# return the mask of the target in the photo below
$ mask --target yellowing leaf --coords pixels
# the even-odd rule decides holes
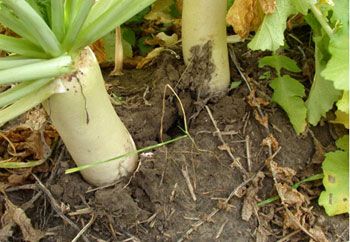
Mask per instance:
[[[264,12],[259,3],[258,0],[235,0],[228,12],[226,18],[227,23],[233,26],[235,32],[243,38],[248,36],[249,33],[258,29],[262,21],[264,16]]]
[[[336,119],[331,121],[333,123],[343,124],[348,130],[349,128],[349,114],[338,110],[334,113],[336,114]]]
[[[349,169],[348,152],[337,150],[339,151],[331,152],[326,154],[326,158],[322,165],[324,176],[323,182],[325,189],[321,194],[319,198],[319,204],[325,208],[327,214],[331,216],[349,212]]]
[[[152,8],[150,12],[144,17],[146,20],[155,21],[159,23],[171,23],[174,21],[174,17],[172,15],[171,10],[172,7],[177,6],[177,3],[173,0],[157,0],[152,6]]]
[[[349,113],[349,91],[344,91],[343,94],[342,98],[338,101],[336,105],[337,105],[338,109],[339,110],[345,113]]]
[[[270,86],[274,89],[274,93],[272,97],[272,101],[273,101],[280,105],[288,115],[289,118],[295,130],[298,134],[302,133],[305,129],[306,125],[306,117],[307,111],[303,99],[301,98],[305,96],[304,86],[298,81],[294,79],[288,75],[284,75],[275,79],[271,81]]]
[[[340,149],[344,150],[345,151],[349,151],[349,135],[345,135],[343,136],[336,141],[336,146]]]

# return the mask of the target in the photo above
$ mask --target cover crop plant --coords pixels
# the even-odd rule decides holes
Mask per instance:
[[[0,94],[0,126],[33,107],[42,103],[63,140],[68,150],[77,164],[82,165],[96,161],[107,160],[136,150],[135,145],[129,133],[115,112],[105,88],[100,68],[93,53],[87,46],[105,35],[151,4],[155,0],[40,0],[0,0],[0,23],[15,33],[16,37],[0,35],[0,50],[7,52],[8,56],[0,58],[0,85],[10,87]],[[132,171],[137,166],[137,155],[132,155],[116,160],[81,171],[83,176],[89,183],[99,186],[110,183]]]

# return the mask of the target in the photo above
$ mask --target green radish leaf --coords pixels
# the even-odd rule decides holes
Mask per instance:
[[[136,36],[134,31],[130,28],[123,26],[121,27],[122,37],[122,38],[132,46],[134,46],[136,43]]]
[[[272,56],[268,56],[264,57],[259,60],[259,68],[261,68],[267,65],[272,67],[277,70],[278,75],[280,75],[280,71],[281,69],[285,69],[292,72],[300,72],[301,70],[297,65],[295,61],[286,56],[278,55],[274,55]]]
[[[328,57],[327,51],[325,49],[329,41],[328,35],[324,34],[322,36],[314,37],[315,47],[315,73],[314,78],[308,98],[306,101],[306,104],[308,112],[308,121],[313,125],[317,125],[321,118],[321,117],[325,117],[327,112],[332,109],[334,104],[339,98],[341,94],[341,91],[335,89],[332,81],[325,79],[320,73],[325,69]]]
[[[145,40],[151,37],[148,36],[145,36],[138,39],[137,44],[138,49],[139,47],[140,53],[140,54],[144,56],[148,54],[153,48],[154,47],[145,44]]]
[[[304,86],[299,82],[288,75],[284,75],[275,79],[271,81],[270,86],[274,89],[274,93],[272,97],[272,101],[273,101],[280,105],[286,112],[295,130],[298,134],[302,133],[305,129],[306,125],[306,118],[307,110],[304,103],[303,99],[301,98],[305,96]]]
[[[325,155],[325,159],[322,165],[324,176],[323,182],[325,189],[320,195],[318,203],[325,208],[327,214],[331,216],[349,212],[349,164],[348,159],[349,153],[347,152],[338,150],[334,152],[330,152]]]
[[[269,50],[276,51],[279,47],[284,45],[284,32],[286,28],[286,21],[289,16],[293,14],[301,13],[306,15],[310,5],[313,2],[310,0],[304,0],[306,1],[298,0],[276,0],[276,8],[274,13],[266,15],[265,16],[261,25],[253,38],[248,45],[249,48],[253,50]]]
[[[125,23],[128,24],[139,24],[143,22],[144,20],[144,16],[148,13],[150,12],[151,8],[152,7],[148,7],[144,9],[130,19]]]
[[[349,135],[345,135],[343,136],[336,141],[336,146],[340,149],[345,151],[349,151]]]
[[[339,21],[340,21],[341,25],[342,25],[341,27],[344,31],[348,31],[349,19],[349,1],[345,1],[337,0],[338,1],[334,1],[333,13],[331,19],[332,22],[335,23]]]
[[[325,69],[321,74],[324,78],[333,81],[334,87],[339,90],[349,90],[349,50],[349,38],[347,34],[335,34],[333,38],[330,41],[329,47],[329,51],[332,56],[327,65]]]
[[[339,110],[345,113],[348,113],[349,115],[349,91],[344,91],[343,94],[342,98],[338,101],[336,105],[337,105],[338,109]]]

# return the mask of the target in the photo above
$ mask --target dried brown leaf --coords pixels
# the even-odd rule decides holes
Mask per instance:
[[[4,214],[1,219],[2,227],[3,227],[0,232],[0,237],[4,236],[5,237],[10,234],[11,234],[11,228],[16,224],[19,226],[23,236],[24,241],[35,242],[40,241],[40,239],[44,237],[45,233],[42,231],[36,229],[32,227],[31,221],[27,216],[24,211],[24,210],[20,208],[15,205],[8,199],[7,199],[5,195],[6,206],[6,210]]]
[[[148,53],[146,57],[141,60],[137,65],[136,68],[138,69],[142,69],[145,65],[149,63],[161,54],[162,51],[164,51],[164,49],[163,47],[159,47],[152,50],[152,51]]]
[[[279,166],[278,165],[275,161],[271,160],[270,159],[267,165],[271,171],[274,175],[275,178],[279,181],[284,181],[288,183],[289,184],[293,184],[292,178],[295,176],[296,172],[296,171],[291,168],[287,167],[283,167]]]
[[[307,201],[306,197],[295,189],[288,185],[283,183],[277,183],[276,186],[276,188],[279,192],[279,194],[281,197],[282,202],[287,205],[297,207],[297,208],[302,206],[303,203],[307,202]]]
[[[261,145],[269,147],[271,147],[273,152],[276,152],[278,150],[279,146],[279,144],[277,140],[273,135],[273,134],[270,133],[262,142]]]
[[[263,116],[260,115],[257,111],[258,110],[254,110],[254,116],[255,118],[260,124],[266,128],[268,128],[268,115],[266,114]]]
[[[265,14],[270,14],[274,13],[274,12],[276,8],[276,0],[259,0],[259,3],[262,9]]]
[[[255,89],[253,89],[248,96],[247,99],[248,104],[252,107],[256,107],[267,106],[269,105],[269,101],[265,99],[260,97],[256,97],[256,93]]]
[[[250,32],[258,29],[262,21],[264,16],[264,12],[258,0],[235,0],[234,3],[229,10],[227,14],[226,19],[227,23],[233,26],[235,32],[243,38],[247,37]]]
[[[105,63],[107,61],[107,57],[105,52],[104,43],[103,39],[100,39],[90,45],[90,47],[94,53],[98,61],[98,63]]]
[[[265,176],[263,172],[259,171],[255,177],[252,181],[252,184],[247,188],[246,195],[244,199],[243,204],[241,215],[242,219],[248,222],[250,218],[254,212],[258,210],[257,207],[257,199],[256,197],[259,190],[261,189],[262,185],[262,180],[263,180]]]
[[[317,242],[329,242],[321,228],[322,227],[316,226],[315,227],[310,229],[309,232],[313,235],[316,240],[317,238]],[[316,242],[315,240],[311,239],[310,238],[310,242]]]

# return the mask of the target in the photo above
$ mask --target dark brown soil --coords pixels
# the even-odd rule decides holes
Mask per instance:
[[[310,133],[300,136],[296,135],[285,114],[279,108],[272,104],[262,109],[269,117],[269,132],[255,119],[254,110],[247,102],[248,90],[244,83],[221,98],[207,104],[218,127],[222,132],[223,138],[235,157],[248,171],[246,139],[249,135],[250,142],[248,146],[252,169],[245,174],[233,165],[233,161],[220,140],[211,119],[203,105],[203,101],[197,99],[191,88],[181,83],[186,77],[183,63],[173,55],[165,53],[146,69],[127,71],[121,77],[109,78],[110,92],[121,98],[121,104],[116,106],[117,111],[133,136],[139,148],[161,142],[160,133],[164,85],[169,84],[174,87],[183,102],[189,122],[189,131],[193,140],[186,138],[153,151],[140,154],[140,166],[133,176],[125,179],[110,187],[94,190],[84,182],[79,174],[64,175],[64,170],[74,165],[62,145],[57,148],[52,160],[57,161],[51,173],[40,174],[40,178],[51,192],[60,208],[81,230],[94,215],[95,220],[84,234],[89,241],[261,241],[277,241],[296,230],[284,226],[282,216],[284,209],[279,201],[253,211],[248,221],[242,220],[242,207],[249,191],[253,186],[249,179],[262,170],[265,177],[253,197],[254,203],[276,195],[273,180],[265,161],[269,156],[269,149],[261,144],[270,132],[277,140],[281,148],[274,159],[280,167],[290,167],[296,171],[293,183],[313,174],[321,173],[320,164],[313,164],[311,160],[315,152],[314,143]],[[318,226],[330,241],[348,241],[348,215],[343,215],[330,218],[324,212],[323,208],[317,205],[317,196],[322,189],[321,182],[312,182],[299,190],[312,202],[304,208],[312,209],[303,225],[307,230]],[[70,241],[79,233],[71,225],[61,219],[52,207],[52,203],[44,193],[26,212],[34,227],[52,233],[40,241]],[[162,125],[164,141],[183,134],[177,126],[183,127],[183,116],[175,98],[167,91],[164,118]],[[247,52],[240,46],[235,49],[245,74],[256,81],[263,71],[257,69],[257,60],[261,53]],[[314,134],[324,147],[334,148],[333,126],[325,124],[312,129]],[[21,205],[35,195],[38,190],[8,192],[9,197],[16,205]],[[298,232],[283,241],[310,241],[304,232]],[[267,83],[262,82],[256,85],[257,93],[268,92]],[[22,241],[22,235],[18,227],[11,241]],[[195,198],[191,195],[184,174],[188,174]],[[232,80],[241,79],[234,66],[232,66]],[[241,187],[229,201],[225,201],[237,187]],[[77,215],[73,215],[69,212],[81,212]],[[269,213],[272,213],[272,219],[268,220]],[[265,220],[265,231],[261,230]]]

